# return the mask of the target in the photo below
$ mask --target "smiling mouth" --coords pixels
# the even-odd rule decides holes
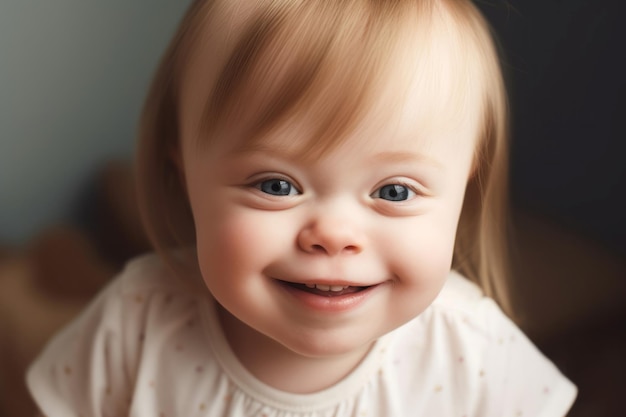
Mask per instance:
[[[295,289],[320,296],[333,297],[361,292],[374,286],[352,286],[338,285],[316,284],[303,284],[284,281],[280,281],[280,283]]]

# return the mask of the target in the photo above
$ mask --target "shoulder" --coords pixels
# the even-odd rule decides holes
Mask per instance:
[[[188,275],[183,276],[164,263],[156,254],[150,253],[135,258],[129,261],[107,288],[106,287],[91,304],[116,304],[115,309],[125,309],[127,314],[139,313],[146,309],[154,310],[154,304],[161,304],[172,305],[172,301],[190,303],[208,297],[208,292],[203,284],[199,273],[189,271]]]
[[[128,291],[176,291],[180,292],[180,283],[176,278],[172,270],[166,266],[162,260],[155,253],[149,253],[137,257],[127,262],[127,263],[116,279],[119,283],[120,290],[124,293]]]
[[[130,261],[124,268],[73,321],[52,338],[28,371],[27,383],[33,397],[43,412],[60,416],[77,414],[77,410],[85,410],[84,415],[90,414],[86,410],[100,409],[111,415],[122,415],[128,411],[127,395],[135,390],[134,386],[142,378],[146,378],[144,373],[156,366],[158,355],[162,355],[166,348],[176,352],[176,347],[192,336],[190,323],[197,322],[199,294],[191,291],[154,255],[145,255]]]
[[[505,340],[510,341],[522,333],[491,298],[486,297],[479,287],[455,271],[452,271],[440,293],[430,306],[416,318],[406,324],[395,332],[395,338],[401,346],[415,346],[423,356],[414,354],[414,358],[438,364],[439,368],[454,368],[451,363],[464,364],[463,369],[467,369],[469,364],[483,369],[482,362],[487,360],[493,347],[503,345]]]
[[[62,355],[73,349],[91,349],[102,343],[110,344],[112,339],[128,339],[126,334],[129,330],[138,331],[143,327],[150,310],[154,310],[154,304],[163,303],[163,299],[171,299],[173,294],[184,294],[176,280],[156,255],[144,255],[128,262],[121,272],[92,299],[79,315],[49,341],[40,359],[56,354]]]
[[[484,295],[480,287],[455,271],[451,271],[443,288],[431,305],[419,316],[407,324],[405,332],[419,338],[421,334],[435,332],[449,344],[472,344],[474,350],[487,348],[490,343],[497,342],[506,337],[510,338],[514,334],[520,333],[518,327],[507,317],[494,300]]]
[[[491,299],[485,296],[481,288],[456,271],[452,270],[448,276],[447,280],[440,293],[433,303],[433,307],[461,314],[474,314],[478,311],[485,309],[490,304],[495,304]]]
[[[410,366],[403,366],[402,371],[411,374],[402,378],[410,384],[423,386],[425,377],[432,378],[423,389],[437,390],[439,396],[454,400],[459,407],[460,415],[514,415],[563,416],[571,405],[576,395],[576,387],[563,376],[556,367],[501,310],[495,301],[484,295],[480,288],[456,272],[452,272],[438,297],[426,311],[398,331],[399,344],[404,356],[412,358]]]
[[[504,332],[519,332],[518,328],[509,317],[505,314],[494,300],[486,296],[480,287],[455,271],[451,271],[445,284],[440,293],[430,307],[432,317],[444,317],[449,321],[455,321],[462,325],[473,329],[475,338],[484,338],[490,340],[494,337],[502,337]]]

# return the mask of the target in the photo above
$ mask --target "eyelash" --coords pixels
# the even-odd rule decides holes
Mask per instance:
[[[383,200],[391,202],[403,202],[411,200],[420,195],[423,195],[415,187],[411,185],[401,181],[392,182],[379,186],[370,196],[374,198]],[[380,196],[381,191],[386,187],[401,187],[405,189],[408,195],[407,199],[399,200],[395,200],[385,199]]]

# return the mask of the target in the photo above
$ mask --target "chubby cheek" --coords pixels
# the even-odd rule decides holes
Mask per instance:
[[[436,219],[416,218],[412,224],[398,231],[403,237],[385,245],[389,267],[397,279],[396,292],[399,298],[411,308],[418,310],[423,310],[432,302],[442,288],[449,273],[453,253],[456,223],[445,218]]]
[[[258,285],[263,285],[265,281],[259,278],[267,264],[277,257],[280,251],[280,247],[285,238],[280,236],[280,223],[272,221],[254,210],[238,207],[231,207],[228,209],[217,211],[203,222],[196,222],[197,244],[198,259],[204,279],[212,293],[219,299],[236,293],[256,291]]]

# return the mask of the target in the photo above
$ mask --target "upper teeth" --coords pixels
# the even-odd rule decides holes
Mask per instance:
[[[322,291],[327,291],[338,292],[343,290],[349,287],[350,286],[335,285],[315,284],[304,284],[309,288],[315,288]]]

